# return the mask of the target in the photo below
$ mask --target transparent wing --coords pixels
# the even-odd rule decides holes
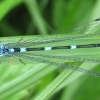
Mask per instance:
[[[92,31],[93,30],[99,27],[100,23],[100,18],[92,20],[91,21],[85,22],[81,24],[76,25],[69,28],[67,28],[63,30],[54,32],[55,33],[61,33],[59,34],[63,33],[64,35],[64,33],[72,35],[78,35],[85,34],[89,33],[89,35]]]
[[[52,36],[48,36],[50,37],[53,37],[50,39],[49,40],[47,35],[47,37],[46,40],[39,40],[38,42],[30,41],[31,42],[27,41],[26,41],[18,43],[17,42],[15,43],[16,42],[12,43],[5,44],[9,47],[27,47],[39,45],[44,44],[49,44],[59,42],[57,43],[61,42],[71,40],[82,38],[87,38],[95,36],[95,37],[98,36],[96,37],[100,36],[100,33],[96,33],[98,34],[91,34],[87,35],[79,36],[68,37],[64,35],[57,35],[54,40],[54,36],[52,34]]]
[[[33,46],[43,44],[58,42],[69,40],[77,39],[82,38],[86,38],[100,35],[100,33],[95,33],[97,34],[92,33],[92,30],[97,29],[95,28],[99,27],[100,23],[100,19],[95,19],[97,20],[94,20],[78,25],[72,27],[67,29],[61,30],[63,31],[58,31],[58,33],[63,33],[65,34],[53,35],[43,35],[31,36],[30,39],[25,39],[21,38],[23,39],[19,42],[12,43],[8,43],[7,46],[12,47],[23,47],[21,46],[26,47]]]
[[[18,60],[20,59],[13,58],[15,57],[7,56],[3,56],[5,57],[0,57],[0,64],[8,65],[19,64],[23,64]]]
[[[83,57],[79,57],[73,56],[75,57],[68,56],[62,55],[64,56],[60,55],[61,56],[57,55],[59,56],[54,55],[42,54],[37,54],[39,53],[35,54],[29,53],[25,53],[25,55],[37,57],[45,58],[48,59],[46,58],[51,59],[55,59],[53,60],[57,59],[62,60],[66,60],[67,63],[68,61],[71,62],[77,61],[84,62],[89,62],[96,63],[100,63],[100,56],[99,59],[91,56],[89,54],[90,57],[89,58],[87,57],[81,56]]]
[[[37,57],[33,57],[31,54],[31,56],[28,54],[23,54],[25,55],[21,54],[16,54],[17,57],[21,57],[26,59],[30,59],[30,60],[42,63],[52,64],[50,65],[58,66],[64,68],[71,69],[69,70],[77,71],[91,75],[96,76],[98,76],[99,78],[100,74],[96,72],[93,72],[93,71],[83,68],[78,68],[76,65],[75,67],[75,63],[73,67],[73,63],[64,63],[56,61],[51,60],[47,60],[47,58],[45,59],[41,58],[43,59]],[[15,54],[14,53],[14,55],[15,55]],[[80,64],[81,64],[81,63],[80,62]]]

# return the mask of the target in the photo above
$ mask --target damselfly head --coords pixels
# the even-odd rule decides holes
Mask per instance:
[[[3,56],[8,54],[8,51],[6,47],[2,45],[0,47],[0,56]]]
[[[3,46],[1,44],[0,49],[0,56],[3,56]]]

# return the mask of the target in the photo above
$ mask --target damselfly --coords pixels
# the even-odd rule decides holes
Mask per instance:
[[[100,76],[100,74],[87,69],[82,68],[78,68],[78,67],[73,65],[72,63],[75,61],[86,62],[93,62],[100,63],[100,55],[99,57],[100,51],[100,42],[99,35],[100,37],[100,32],[96,32],[99,28],[100,22],[100,18],[97,19],[93,20],[92,20],[88,22],[78,25],[72,27],[61,31],[57,31],[57,33],[61,33],[59,35],[53,34],[55,35],[45,35],[31,36],[15,37],[18,39],[16,39],[13,37],[5,38],[1,38],[0,49],[0,60],[1,64],[14,63],[24,63],[22,64],[30,63],[34,63],[34,61],[42,63],[46,63],[61,67],[70,69],[76,71],[78,71],[96,76]]]

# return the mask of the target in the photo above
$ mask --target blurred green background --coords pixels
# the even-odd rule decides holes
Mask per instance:
[[[83,0],[0,0],[0,35],[3,36],[12,36],[25,35],[44,34],[51,34],[56,30],[60,30],[76,24],[79,23],[93,19],[98,18],[99,16],[99,7],[100,1],[98,0],[87,0],[89,1]]]
[[[53,34],[54,31],[63,29],[79,23],[100,17],[100,0],[0,0],[0,35],[1,37],[6,36],[12,36],[31,35],[37,35],[42,34],[40,35],[49,34]],[[99,87],[100,82],[100,78],[91,76],[84,75],[84,77],[80,78],[77,79],[72,82],[68,82],[71,83],[66,86],[66,87],[59,90],[51,96],[49,100],[99,100],[100,98],[100,85]],[[43,90],[44,86],[45,87],[53,81],[60,71],[58,70],[59,71],[54,71],[51,75],[50,73],[42,79],[43,83],[41,83],[41,81],[34,83],[36,85],[31,84],[32,86],[27,89],[27,88],[21,92],[15,94],[3,100],[34,100],[35,96],[37,96],[39,92]],[[28,70],[28,68],[31,69],[32,67],[25,68],[25,66],[21,67],[17,66],[15,70],[12,66],[10,67],[5,66],[1,73],[0,72],[1,82],[1,86],[7,82],[7,81],[15,78]],[[13,68],[13,71],[7,74],[8,70],[12,70]],[[19,69],[23,72],[18,73]],[[5,74],[7,75],[3,75],[3,72],[7,73]],[[16,75],[11,77],[10,76],[10,75]],[[36,99],[39,100],[43,100],[41,99]],[[9,75],[9,80],[8,78]],[[7,80],[2,80],[5,79]]]

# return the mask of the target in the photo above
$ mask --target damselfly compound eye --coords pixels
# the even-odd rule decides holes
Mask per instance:
[[[3,56],[3,46],[0,46],[0,56]]]

